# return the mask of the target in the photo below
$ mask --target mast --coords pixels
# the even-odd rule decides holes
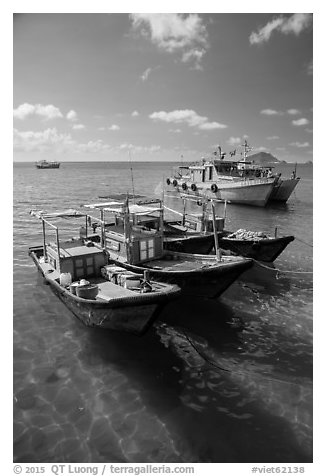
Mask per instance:
[[[133,201],[135,204],[135,195],[134,186],[133,171],[132,167],[131,158],[130,150],[128,151],[129,155],[130,168],[131,174],[132,187],[133,197]]]
[[[243,160],[245,163],[248,156],[248,151],[249,153],[252,149],[249,145],[246,139],[245,140],[243,145],[242,143],[242,147],[244,147],[243,158]]]

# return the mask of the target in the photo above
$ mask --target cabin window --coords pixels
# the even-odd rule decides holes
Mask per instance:
[[[144,260],[155,257],[154,256],[154,240],[152,239],[150,240],[145,240],[140,242],[140,259],[143,260]]]

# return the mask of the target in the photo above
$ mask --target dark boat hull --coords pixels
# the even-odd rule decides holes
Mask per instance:
[[[272,262],[280,255],[290,242],[294,241],[294,236],[286,236],[284,237],[258,240],[230,239],[227,236],[228,231],[219,235],[218,240],[221,248],[232,251],[233,253],[260,261]]]
[[[151,279],[171,284],[175,284],[179,286],[183,295],[187,295],[211,298],[218,298],[241,274],[252,266],[253,262],[249,259],[237,260],[237,257],[228,257],[229,261],[212,267],[204,264],[200,269],[191,269],[191,267],[187,270],[182,269],[178,270],[164,269],[159,269],[154,264],[158,261],[154,261],[152,266],[148,263],[143,265],[134,265],[124,262],[118,259],[116,261],[112,255],[110,257],[116,264],[136,273],[142,273],[148,269]],[[202,260],[212,260],[212,256],[202,255],[192,255],[192,259],[197,256]],[[183,253],[173,253],[180,256],[184,254]]]
[[[61,286],[56,280],[59,275],[54,269],[54,272],[47,263],[41,264],[38,257],[43,253],[43,247],[30,248],[29,253],[46,282],[50,285],[52,290],[66,306],[82,323],[88,327],[96,327],[107,329],[129,332],[137,335],[141,335],[145,333],[154,321],[165,304],[179,295],[178,289],[174,288],[169,291],[158,293],[139,294],[131,297],[113,298],[109,301],[102,301],[83,299],[73,294],[67,289]]]
[[[200,235],[200,234],[195,236],[187,235],[177,235],[169,237],[169,236],[164,237],[164,249],[168,250],[173,251],[188,253],[209,254],[212,250],[214,246],[214,234]]]
[[[269,202],[278,201],[276,202],[281,202],[285,203],[289,198],[297,185],[300,179],[301,178],[297,178],[293,179],[280,179],[274,186],[272,193],[269,198]]]

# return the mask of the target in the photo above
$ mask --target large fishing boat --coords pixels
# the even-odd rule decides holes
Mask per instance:
[[[56,169],[60,167],[60,163],[56,161],[52,161],[42,160],[35,163],[36,168],[41,169]]]
[[[124,331],[140,335],[145,332],[156,318],[164,305],[172,299],[176,298],[180,293],[180,287],[149,279],[147,273],[134,273],[116,265],[110,260],[106,251],[95,246],[92,240],[96,240],[98,236],[90,233],[91,216],[76,210],[71,209],[62,212],[50,213],[32,211],[31,214],[41,220],[43,232],[43,244],[29,248],[29,253],[37,267],[54,292],[73,314],[87,326]],[[55,223],[59,220],[66,223],[69,218],[85,220],[82,227],[78,227],[80,236],[66,239],[67,230],[63,230],[64,238],[59,237],[59,228]],[[48,226],[54,233],[54,241],[47,242],[49,233]]]
[[[214,152],[212,157],[204,158],[199,162],[188,165],[182,165],[177,168],[172,176],[167,178],[167,185],[179,192],[194,194],[200,197],[204,197],[220,201],[225,201],[233,203],[264,207],[271,200],[286,201],[293,191],[299,180],[295,175],[290,179],[282,180],[280,174],[274,174],[271,166],[264,166],[252,163],[248,154],[251,149],[246,140],[243,145],[244,150],[240,161],[234,160],[225,160],[225,156],[220,147]],[[231,156],[235,155],[236,151],[232,151]]]
[[[163,208],[161,200],[157,200],[155,205],[152,200],[150,205],[145,203],[140,204],[132,203],[127,199],[124,203],[115,201],[84,205],[85,207],[100,210],[100,222],[105,224],[101,228],[99,247],[107,251],[111,260],[117,265],[136,273],[143,273],[147,270],[151,278],[157,280],[180,286],[182,293],[187,294],[208,297],[219,297],[244,271],[252,266],[252,260],[241,257],[232,256],[217,249],[215,255],[184,253],[169,251],[164,249],[164,237]]]

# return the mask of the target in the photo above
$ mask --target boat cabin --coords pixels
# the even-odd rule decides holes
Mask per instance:
[[[158,206],[151,206],[145,203],[139,204],[129,204],[128,200],[125,202],[112,202],[84,205],[86,207],[100,210],[101,216],[101,222],[104,224],[101,229],[101,239],[102,247],[117,259],[121,261],[126,261],[131,264],[139,264],[154,259],[163,257],[163,209],[160,199],[150,203]]]
[[[107,256],[105,252],[94,245],[92,239],[96,240],[96,236],[91,233],[90,225],[92,217],[87,214],[71,209],[58,213],[47,213],[32,211],[31,214],[42,220],[43,236],[44,261],[50,264],[59,273],[70,273],[73,281],[83,278],[87,278],[101,275],[101,268],[107,264]],[[80,236],[68,239],[62,238],[65,234],[63,221],[67,224],[68,218],[79,218],[83,221],[79,230]],[[59,236],[59,227],[55,223],[61,219],[60,228],[60,232],[61,236]],[[51,230],[54,235],[51,241],[48,241]],[[89,239],[85,241],[85,236]]]
[[[181,172],[181,177],[195,183],[213,182],[219,179],[227,180],[244,179],[254,179],[266,177],[271,177],[271,171],[272,167],[268,166],[255,165],[247,161],[227,161],[218,159],[216,160],[203,160],[201,163],[188,166],[188,170],[184,174],[185,166]]]

